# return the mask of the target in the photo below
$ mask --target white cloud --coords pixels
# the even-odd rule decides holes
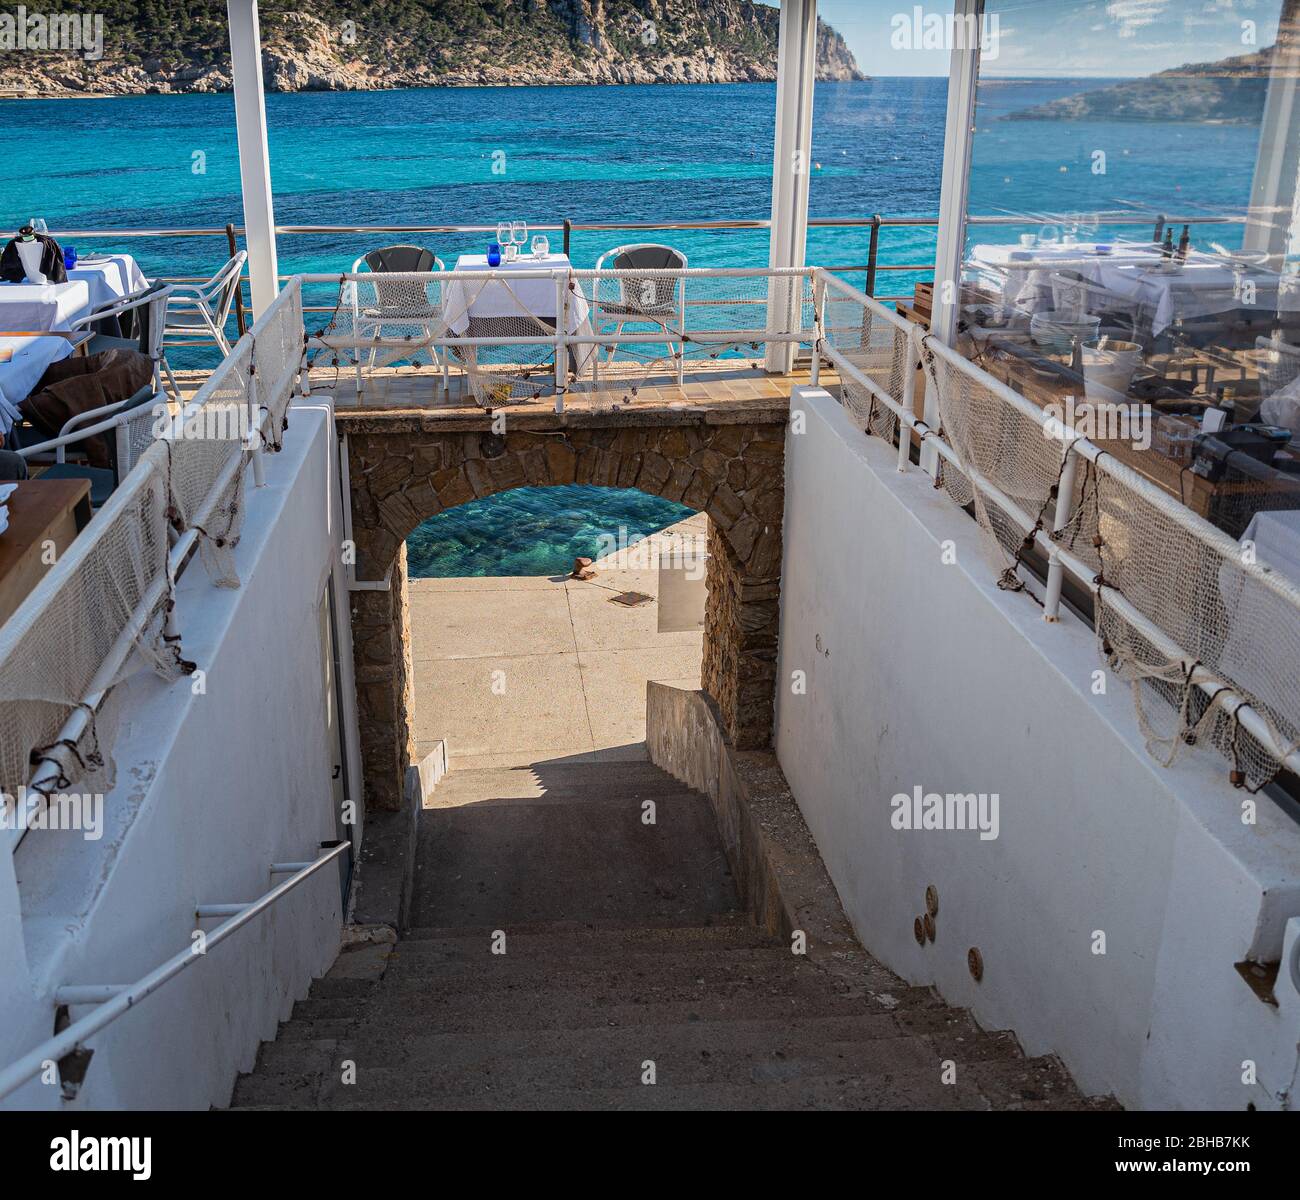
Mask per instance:
[[[1123,38],[1131,38],[1136,36],[1139,30],[1155,23],[1168,7],[1169,0],[1109,0],[1106,6],[1107,15],[1119,26],[1119,36]]]

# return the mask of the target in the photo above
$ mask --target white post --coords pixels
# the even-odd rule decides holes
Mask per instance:
[[[1073,496],[1076,473],[1079,456],[1073,452],[1072,442],[1067,440],[1065,446],[1065,459],[1062,472],[1057,487],[1053,532],[1058,535],[1063,534],[1073,516]],[[1054,546],[1050,553],[1046,594],[1044,602],[1044,619],[1050,623],[1058,622],[1064,575],[1064,566],[1058,546]]]
[[[775,268],[805,266],[812,140],[812,117],[816,66],[817,0],[782,0],[781,5],[769,266]],[[771,332],[792,332],[797,320],[796,300],[801,296],[802,281],[770,279],[767,329]],[[766,351],[766,371],[776,374],[788,374],[793,367],[796,345],[768,343]]]
[[[249,432],[248,441],[254,478],[254,486],[259,488],[265,486],[264,467],[261,448],[263,438],[260,405],[258,396],[259,386],[259,378],[254,360],[248,379],[247,407],[247,418],[249,422]]]
[[[982,29],[984,0],[954,0],[954,30],[959,34],[974,30],[976,36],[956,36],[951,51],[932,309],[931,334],[948,346],[955,341],[966,233],[966,216],[976,93],[980,56],[978,31]],[[926,389],[924,420],[935,430],[940,424],[938,397],[933,386]],[[932,475],[938,471],[937,451],[922,443],[921,465]]]
[[[1282,9],[1261,126],[1246,227],[1243,238],[1243,249],[1268,254],[1267,267],[1275,272],[1281,269],[1293,238],[1300,242],[1300,206],[1296,205],[1300,183],[1300,0],[1286,0]]]
[[[556,303],[555,384],[555,413],[565,412],[565,396],[568,378],[567,326],[569,317],[569,306],[568,275],[556,273],[557,294]]]
[[[813,336],[810,381],[811,386],[816,387],[820,386],[820,378],[822,349],[825,338],[825,308],[827,297],[827,288],[824,271],[816,269],[813,276],[813,287],[814,331]],[[802,279],[799,289],[802,293]]]
[[[228,21],[246,242],[250,277],[253,315],[258,316],[273,302],[278,290],[278,268],[269,162],[257,0],[227,0]]]

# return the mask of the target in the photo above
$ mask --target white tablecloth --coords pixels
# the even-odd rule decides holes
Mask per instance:
[[[89,290],[89,307],[94,307],[123,297],[148,286],[147,282],[133,257],[127,254],[112,254],[101,257],[92,255],[90,259],[79,259],[76,267],[68,271],[69,280],[85,281]]]
[[[556,284],[553,277],[508,278],[520,272],[543,270],[567,270],[570,265],[568,257],[561,253],[537,259],[527,255],[509,263],[503,261],[497,269],[488,267],[486,255],[470,254],[460,256],[450,279],[444,286],[444,313],[449,332],[454,336],[464,336],[473,318],[521,318],[521,331],[529,326],[528,317],[556,322],[558,318]],[[588,301],[580,288],[569,294],[567,334],[590,337],[592,331]],[[593,346],[586,345],[569,348],[574,370],[582,371],[592,356]],[[454,277],[457,272],[490,270],[500,273],[505,279],[459,281]],[[520,336],[543,336],[542,328],[534,328]]]
[[[67,329],[71,321],[89,309],[89,286],[85,280],[70,280],[66,283],[37,285],[28,282],[20,283],[0,282],[0,331],[37,331]]]
[[[1112,254],[1096,255],[1096,243],[1052,244],[1027,248],[1007,245],[977,245],[971,249],[971,263],[986,281],[1001,281],[1003,300],[1034,312],[1053,307],[1050,274],[1059,271],[1074,271],[1110,297],[1149,311],[1152,335],[1160,335],[1175,319],[1207,316],[1241,307],[1255,307],[1263,311],[1300,311],[1300,279],[1255,269],[1246,270],[1213,255],[1193,251],[1178,271],[1166,272],[1155,269],[1163,258],[1153,244],[1112,243]],[[1253,304],[1242,291],[1246,284],[1254,285]],[[1098,311],[1097,296],[1088,311]]]
[[[12,358],[7,362],[0,362],[0,433],[7,435],[19,416],[17,405],[27,398],[49,365],[67,357],[72,353],[71,343],[64,337],[7,337],[0,334],[0,349],[12,350]]]
[[[1269,704],[1288,705],[1287,693],[1300,666],[1287,652],[1295,644],[1290,625],[1294,620],[1293,609],[1260,584],[1245,584],[1241,570],[1226,564],[1219,571],[1220,590],[1228,621],[1228,632],[1220,662],[1228,677]],[[1253,543],[1255,560],[1300,587],[1300,510],[1276,510],[1257,512],[1242,535],[1241,544]]]

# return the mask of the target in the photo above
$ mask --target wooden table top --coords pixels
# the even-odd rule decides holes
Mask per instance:
[[[46,538],[48,532],[84,501],[89,504],[90,481],[73,479],[43,480],[38,478],[19,482],[7,502],[9,518],[8,527],[0,537],[0,579],[7,575],[32,549]]]

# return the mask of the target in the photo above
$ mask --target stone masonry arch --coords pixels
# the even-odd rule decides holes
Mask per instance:
[[[732,743],[741,750],[768,746],[772,730],[781,571],[786,407],[782,404],[733,410],[659,409],[562,414],[507,410],[507,432],[493,433],[488,415],[450,418],[428,411],[339,411],[336,420],[346,437],[357,580],[378,582],[353,592],[351,607],[366,803],[379,808],[398,808],[413,745],[409,721],[413,677],[406,603],[406,537],[427,517],[471,500],[518,487],[580,484],[637,489],[685,504],[711,517],[702,685],[715,702]]]

